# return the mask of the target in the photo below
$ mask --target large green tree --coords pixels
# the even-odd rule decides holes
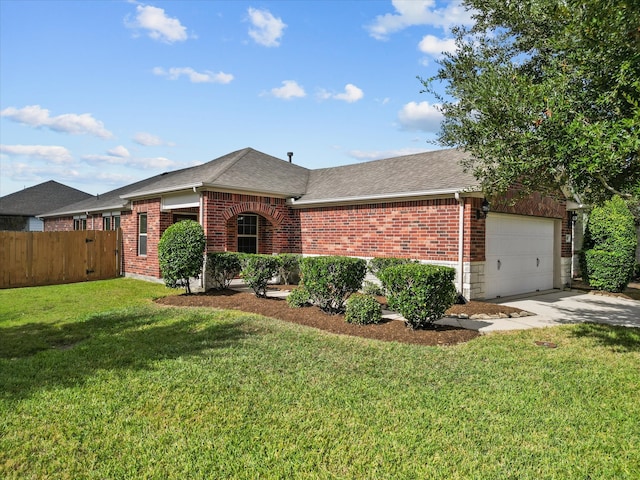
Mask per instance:
[[[525,190],[562,191],[581,202],[599,204],[616,193],[633,205],[640,195],[640,0],[465,0],[465,5],[474,11],[475,25],[469,28],[454,28],[457,50],[441,59],[438,73],[432,78],[422,80],[426,92],[434,94],[441,104],[444,117],[439,139],[443,145],[459,147],[473,154],[465,166],[481,181],[488,194],[501,193],[516,182],[522,184]]]

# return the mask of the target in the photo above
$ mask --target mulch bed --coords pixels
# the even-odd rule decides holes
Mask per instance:
[[[253,293],[230,290],[223,290],[189,295],[168,296],[157,300],[158,304],[182,307],[203,307],[240,310],[307,326],[333,333],[389,341],[432,346],[441,345],[453,345],[469,341],[479,336],[478,332],[454,327],[434,325],[434,329],[412,330],[401,321],[384,319],[380,324],[360,326],[347,323],[343,315],[328,315],[316,307],[290,308],[284,299],[276,298],[258,298]],[[454,314],[465,313],[469,315],[476,313],[496,314],[502,312],[507,314],[519,309],[488,303],[472,301],[464,305],[456,305],[447,313]],[[275,286],[270,288],[289,289],[285,286]]]

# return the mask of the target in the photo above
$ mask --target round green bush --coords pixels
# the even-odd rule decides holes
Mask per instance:
[[[387,299],[389,308],[401,314],[411,328],[425,328],[443,316],[446,310],[454,304],[457,296],[457,292],[453,282],[455,275],[455,270],[451,268],[442,266],[415,264],[406,264],[389,267],[380,272],[380,278],[387,293]]]
[[[361,288],[366,272],[366,261],[360,258],[337,256],[320,256],[316,257],[305,257],[300,262],[300,271],[302,279],[302,283],[307,291],[313,304],[317,306],[325,312],[332,314],[344,312],[346,299]]]
[[[242,268],[239,254],[235,252],[213,252],[206,255],[206,267],[207,273],[211,281],[211,287],[216,290],[220,290],[228,288],[233,280],[240,272]]]
[[[193,220],[183,220],[168,227],[163,234],[158,244],[158,256],[161,273],[166,285],[171,288],[185,287],[187,293],[191,293],[189,282],[190,278],[199,276],[203,266],[206,241],[205,235],[201,225]]]
[[[349,323],[362,325],[379,323],[382,317],[382,309],[380,303],[373,297],[369,295],[354,294],[349,297],[346,302],[345,320]]]
[[[256,296],[261,297],[266,297],[266,291],[268,283],[276,274],[280,263],[277,257],[272,255],[258,254],[245,254],[240,257],[242,268],[240,275],[245,281],[254,291]]]

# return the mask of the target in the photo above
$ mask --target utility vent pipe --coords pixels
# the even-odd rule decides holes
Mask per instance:
[[[293,152],[287,152],[287,156],[289,157],[289,163],[292,163]]]

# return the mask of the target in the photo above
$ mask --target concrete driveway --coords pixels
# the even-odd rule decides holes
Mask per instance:
[[[493,331],[527,329],[588,322],[640,328],[640,301],[590,294],[574,291],[560,291],[556,290],[528,296],[501,300],[495,302],[501,304],[518,308],[536,314],[532,316],[517,318],[474,320],[448,318],[442,319],[438,323],[458,326],[479,331],[485,333]]]

